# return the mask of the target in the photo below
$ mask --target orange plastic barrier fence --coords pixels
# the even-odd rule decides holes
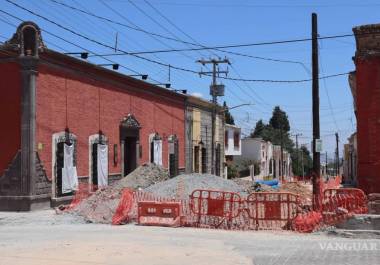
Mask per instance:
[[[232,222],[232,219],[238,216],[240,212],[240,207],[241,199],[238,193],[212,190],[194,190],[190,196],[190,207],[191,213],[195,215],[195,220],[193,221],[193,225],[198,226],[204,225],[214,227],[220,227],[225,221],[229,228]]]
[[[146,201],[139,201],[138,204],[138,224],[144,225],[167,226],[173,227],[177,227],[181,225],[180,221],[181,203],[179,202],[168,202]]]
[[[277,229],[284,228],[290,224],[291,220],[295,218],[299,209],[300,201],[298,196],[294,194],[290,193],[278,192],[275,193],[271,192],[263,192],[261,193],[251,193],[247,198],[245,202],[245,209],[248,213],[248,215],[256,229]]]
[[[133,197],[134,193],[133,190],[129,189],[124,189],[119,203],[114,215],[112,219],[112,224],[114,225],[118,225],[124,223],[128,223],[130,220],[130,216],[129,216],[131,212],[133,204]]]
[[[98,189],[96,185],[91,185],[87,183],[81,183],[78,185],[78,189],[74,192],[74,194],[73,198],[70,204],[64,209],[66,210],[70,210],[74,208],[79,204],[85,199],[86,199],[92,194],[94,189]]]
[[[353,188],[342,188],[340,189],[325,189],[324,193],[322,205],[322,212],[325,223],[331,225],[336,224],[342,221],[350,216],[354,214],[361,214],[368,213],[367,198],[365,194],[362,190]]]

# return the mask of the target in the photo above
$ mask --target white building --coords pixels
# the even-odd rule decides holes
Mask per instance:
[[[235,158],[240,156],[241,154],[241,128],[238,127],[234,125],[226,124],[225,125],[225,138],[224,136],[225,144],[225,166],[224,170],[225,170],[224,174],[227,179],[228,173],[228,165],[232,165]]]
[[[225,125],[225,156],[240,156],[241,154],[241,128],[238,127],[234,125],[226,124]]]
[[[241,156],[238,160],[242,163],[253,163],[250,169],[251,175],[256,180],[261,180],[265,178],[278,178],[281,174],[287,179],[292,176],[291,161],[290,154],[284,149],[282,159],[283,159],[282,172],[280,168],[281,162],[281,147],[273,144],[260,138],[243,138],[242,141],[242,147]]]

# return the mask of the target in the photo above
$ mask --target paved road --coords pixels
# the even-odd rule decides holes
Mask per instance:
[[[244,264],[276,265],[311,264],[332,264],[336,265],[353,264],[380,264],[380,240],[366,240],[337,238],[324,235],[305,235],[286,232],[244,232],[182,228],[145,227],[132,225],[120,226],[101,225],[78,223],[77,219],[65,216],[56,216],[51,210],[31,213],[0,213],[0,265],[14,265],[23,264],[32,265],[104,264],[114,265],[119,264],[153,265],[160,264],[164,265],[179,264],[183,265]]]

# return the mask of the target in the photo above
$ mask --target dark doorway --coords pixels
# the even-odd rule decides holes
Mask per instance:
[[[200,150],[199,146],[195,146],[194,149],[194,172],[199,173],[199,150]]]
[[[202,162],[201,160],[202,166],[202,173],[207,173],[207,151],[205,147],[202,147],[201,152]]]
[[[122,148],[121,152],[122,156],[122,172],[123,176],[128,174],[135,170],[138,165],[138,157],[142,158],[141,157],[141,153],[139,143],[139,133],[141,128],[139,123],[132,114],[128,114],[128,116],[124,118],[120,125],[120,139]]]
[[[137,137],[126,137],[124,140],[124,176],[127,175],[133,171],[137,166]]]
[[[73,192],[65,193],[62,192],[62,170],[64,167],[64,148],[65,142],[59,142],[57,143],[56,154],[56,191],[57,197],[73,195]]]
[[[98,148],[98,143],[94,143],[93,145],[92,143],[92,184],[94,187],[95,190],[97,186],[98,184]]]
[[[178,175],[179,173],[179,159],[178,140],[176,136],[174,136],[170,139],[169,144],[169,173],[170,177],[173,177]]]

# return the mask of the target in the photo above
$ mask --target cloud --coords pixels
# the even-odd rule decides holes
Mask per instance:
[[[190,94],[195,97],[202,98],[203,97],[202,93],[197,92],[194,92]]]

